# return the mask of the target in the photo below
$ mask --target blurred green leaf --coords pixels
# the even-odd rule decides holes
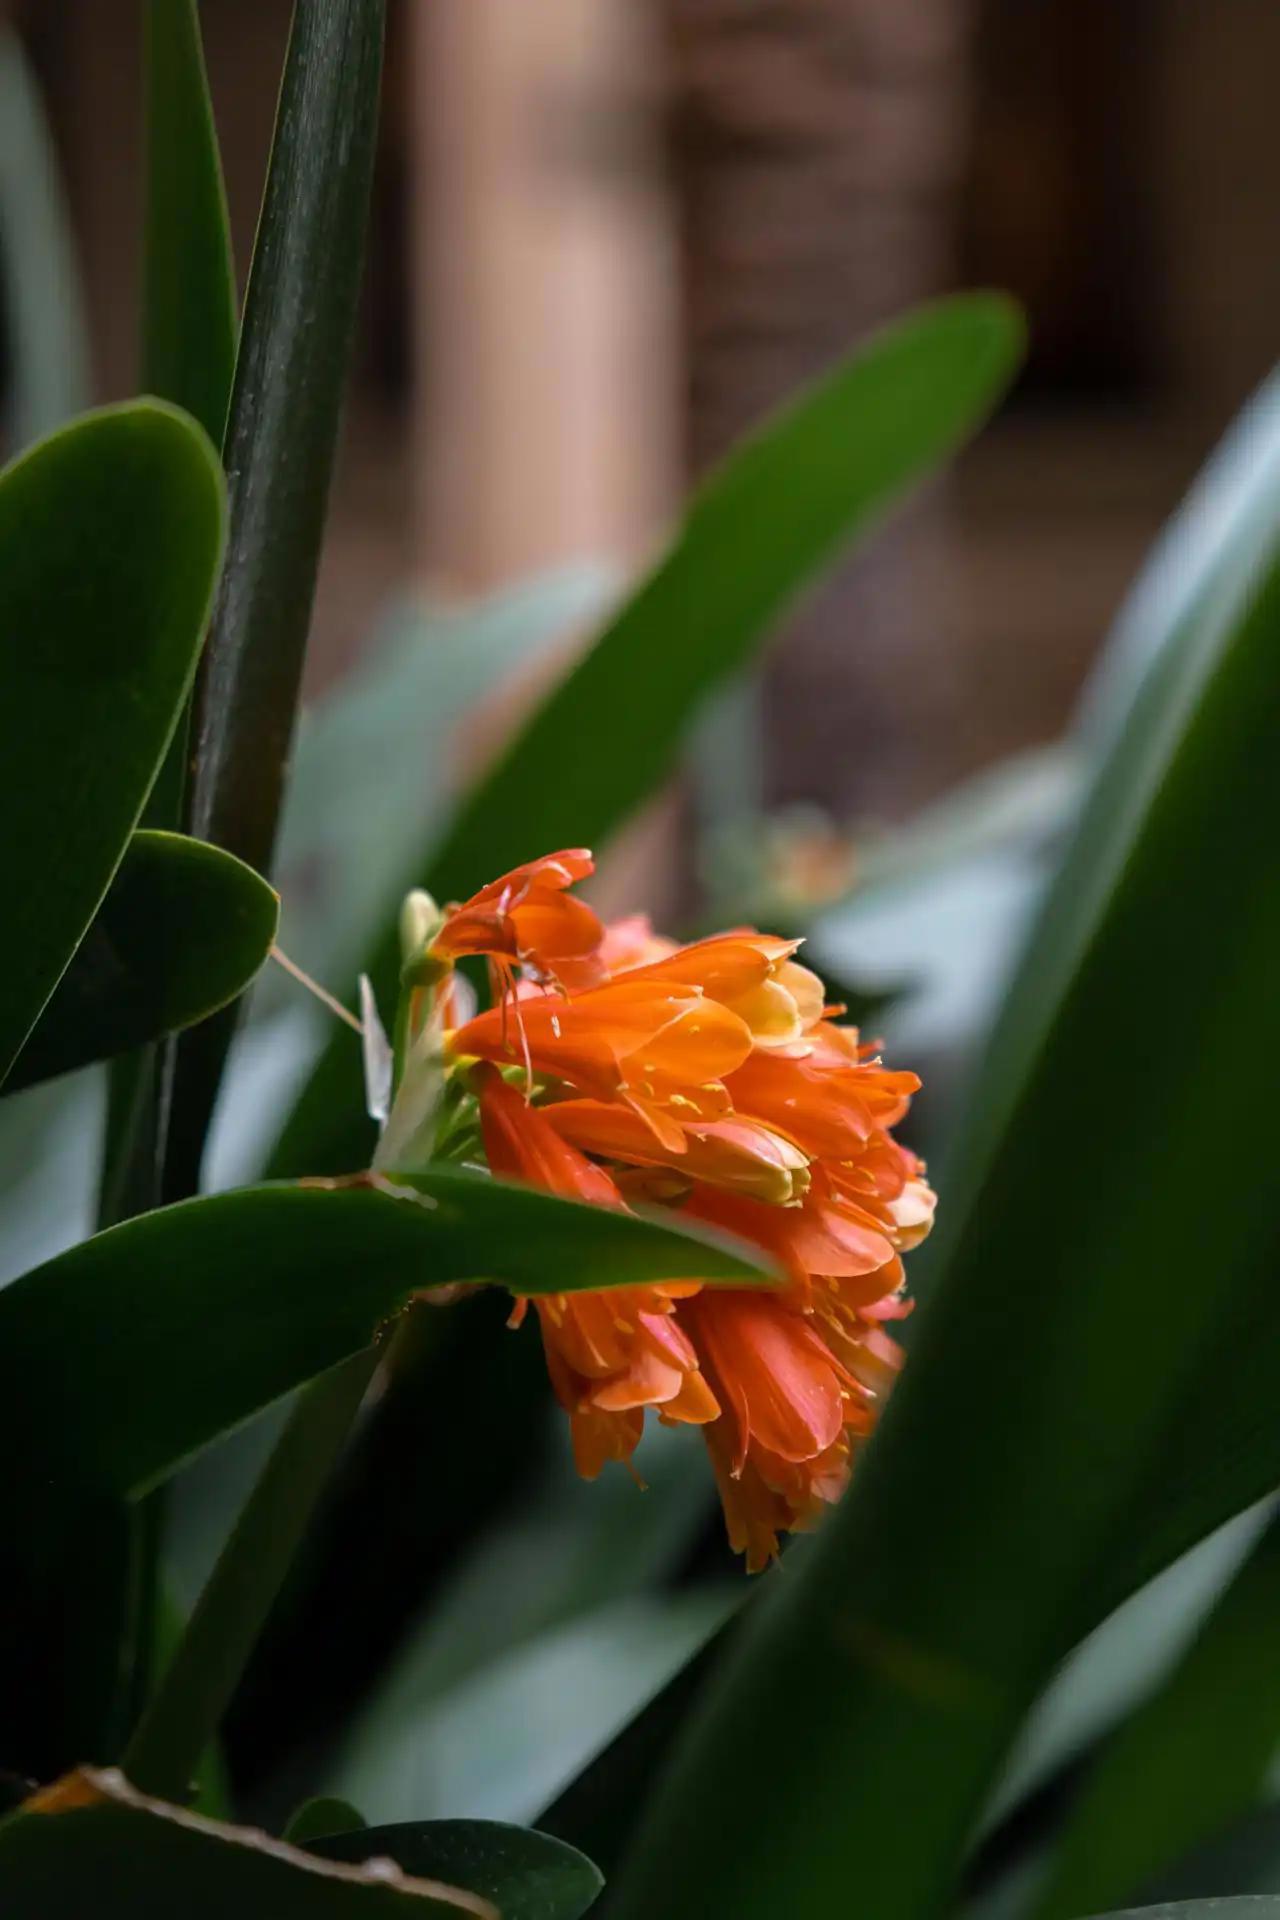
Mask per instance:
[[[282,817],[276,871],[284,905],[281,940],[291,957],[336,991],[350,996],[373,928],[431,832],[437,830],[475,741],[467,739],[467,721],[483,698],[598,614],[607,597],[607,576],[598,568],[576,567],[540,576],[506,591],[457,606],[439,606],[415,597],[386,614],[357,663],[313,709],[303,711]]]
[[[59,1478],[134,1497],[164,1478],[184,1459],[282,1394],[368,1346],[379,1323],[402,1309],[415,1291],[456,1280],[493,1280],[530,1293],[642,1283],[690,1272],[743,1285],[760,1276],[751,1259],[712,1237],[446,1168],[412,1177],[417,1196],[355,1187],[266,1187],[195,1200],[137,1218],[73,1248],[0,1292],[0,1432],[11,1446],[38,1430],[42,1438],[41,1470],[28,1481],[33,1500],[45,1500]]]
[[[6,1093],[110,1056],[200,1021],[244,990],[267,957],[275,932],[279,904],[271,888],[253,871],[223,851],[174,833],[136,832],[94,919],[6,1082]]]
[[[1258,1802],[1280,1736],[1280,1523],[1274,1520],[1212,1611],[1190,1648],[1102,1751],[1073,1808],[1051,1866],[1047,1885],[1034,1910],[1035,1920],[1065,1920],[1120,1897],[1131,1897],[1184,1853],[1210,1839]]]
[[[742,1596],[738,1585],[613,1599],[495,1657],[395,1725],[389,1711],[381,1717],[381,1742],[367,1741],[343,1761],[334,1783],[364,1806],[375,1820],[402,1820],[412,1805],[431,1817],[461,1806],[490,1818],[524,1821],[535,1817],[669,1681],[713,1634]]]
[[[1157,1875],[1150,1886],[1144,1886],[1139,1897],[1151,1901],[1182,1901],[1240,1895],[1280,1894],[1280,1805],[1273,1799],[1233,1823],[1208,1842],[1189,1851],[1167,1872]]]
[[[367,1831],[368,1824],[360,1813],[348,1802],[333,1796],[316,1796],[299,1806],[285,1827],[283,1838],[292,1845],[305,1846],[324,1837],[351,1835],[359,1845],[358,1837]],[[371,1845],[355,1857],[363,1859],[374,1853],[389,1851],[377,1845]]]
[[[604,1882],[593,1863],[574,1848],[543,1833],[497,1821],[452,1819],[383,1826],[316,1840],[312,1851],[324,1859],[354,1862],[376,1855],[393,1859],[407,1873],[456,1885],[492,1901],[504,1920],[580,1920],[594,1902]]]
[[[1204,1540],[1111,1614],[1067,1659],[1024,1726],[984,1819],[988,1830],[1021,1817],[1028,1799],[1046,1788],[1063,1770],[1074,1766],[1130,1713],[1184,1650],[1255,1544],[1268,1518],[1266,1510],[1256,1509],[1238,1516]]]
[[[914,481],[940,463],[990,412],[1016,367],[1023,335],[1012,304],[994,295],[968,295],[937,303],[876,335],[745,441],[696,494],[672,549],[467,797],[427,866],[425,882],[439,899],[460,898],[530,855],[563,845],[600,844],[626,820],[670,771],[688,727],[713,693],[744,665],[764,633],[805,585]],[[271,1163],[274,1172],[330,1171],[360,1159],[359,1106],[347,1053],[330,1046],[287,1126]],[[383,906],[384,931],[366,966],[381,997],[389,997],[399,963],[395,917],[403,891],[425,879],[419,864],[408,868]]]
[[[741,1609],[729,1615],[686,1661],[615,1734],[535,1817],[540,1827],[587,1850],[610,1880],[623,1856],[648,1791],[666,1761],[679,1732],[694,1709],[715,1663],[724,1654]]]
[[[1247,1392],[1241,1369],[1213,1349],[1246,1320],[1267,1390],[1251,1414],[1271,1428],[1280,1366],[1280,1306],[1273,1286],[1277,1239],[1270,1161],[1278,1124],[1271,1088],[1280,1065],[1273,964],[1280,937],[1280,851],[1259,828],[1280,807],[1280,565],[1267,564],[1218,597],[1145,683],[1121,742],[1100,776],[1005,1011],[953,1168],[946,1168],[935,1265],[943,1280],[921,1322],[912,1357],[848,1498],[751,1619],[663,1782],[620,1882],[619,1917],[694,1915],[709,1888],[741,1919],[833,1900],[851,1883],[878,1920],[916,1920],[939,1911],[982,1803],[1026,1709],[1068,1647],[1139,1577],[1132,1544],[1185,1496],[1167,1483],[1169,1437],[1192,1422],[1203,1484],[1225,1479],[1219,1432],[1196,1418],[1207,1377],[1229,1405]],[[1229,1206],[1220,1204],[1204,1180],[1216,1125],[1231,1128]],[[788,1758],[783,1774],[762,1779],[753,1759],[762,1727]],[[884,1849],[881,1839],[909,1798],[914,1806],[910,1849]]]
[[[1225,1899],[1217,1898],[1131,1909],[1095,1916],[1093,1920],[1280,1920],[1280,1899],[1247,1897]]]
[[[1080,745],[1095,754],[1110,750],[1127,722],[1141,684],[1172,640],[1201,614],[1205,598],[1214,585],[1238,576],[1280,531],[1280,368],[1254,392],[1223,435],[1175,513],[1170,517],[1121,606],[1083,691],[1075,731]]]
[[[375,1795],[380,1818],[400,1818],[425,1802],[414,1798],[415,1763],[435,1707],[499,1660],[507,1659],[571,1621],[615,1602],[635,1600],[669,1580],[710,1511],[715,1491],[709,1465],[687,1431],[658,1428],[646,1435],[636,1462],[644,1487],[619,1470],[587,1486],[575,1474],[564,1434],[538,1485],[519,1496],[515,1511],[504,1511],[431,1601],[428,1613],[392,1660],[342,1746],[342,1778]]]
[[[59,1785],[66,1794],[65,1808],[19,1812],[0,1826],[0,1910],[12,1920],[175,1920],[225,1920],[232,1914],[287,1920],[388,1920],[408,1913],[501,1920],[492,1904],[456,1888],[378,1867],[371,1869],[324,1860],[249,1829],[226,1826],[137,1794],[118,1772],[85,1772]],[[88,1796],[93,1803],[76,1805],[77,1796]],[[58,1788],[41,1797],[46,1806]]]
[[[225,191],[206,74],[196,0],[146,0],[147,177],[143,309],[143,378],[146,389],[184,407],[201,423],[215,445],[221,446],[236,355],[237,303]]]
[[[68,211],[54,144],[36,81],[15,28],[0,21],[0,286],[10,375],[8,401],[13,444],[20,449],[59,426],[88,403],[90,388],[84,305]]]
[[[5,903],[5,964],[0,987],[0,1081],[8,1070],[85,932],[123,855],[173,728],[194,669],[221,549],[223,489],[206,437],[182,415],[152,401],[89,414],[41,443],[0,474],[0,814],[5,824],[0,886]]]
[[[360,283],[377,126],[386,0],[316,0],[294,8],[271,157],[247,294],[224,450],[231,506],[228,552],[193,711],[193,767],[185,825],[198,837],[226,848],[260,871],[269,872],[309,624]],[[196,1191],[206,1133],[236,1018],[229,1012],[176,1044],[165,1155],[165,1196],[175,1198]]]

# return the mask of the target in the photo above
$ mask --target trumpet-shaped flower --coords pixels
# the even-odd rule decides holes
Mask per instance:
[[[794,957],[799,943],[741,928],[682,946],[661,936],[640,916],[604,928],[567,890],[592,870],[590,855],[578,849],[529,862],[451,911],[422,945],[427,968],[405,973],[420,999],[409,1024],[435,1019],[455,1138],[480,1143],[492,1172],[599,1206],[658,1205],[736,1236],[759,1250],[780,1278],[773,1291],[706,1285],[696,1273],[661,1285],[545,1294],[534,1302],[553,1388],[569,1416],[577,1465],[587,1477],[634,1453],[650,1408],[661,1421],[703,1428],[733,1544],[755,1569],[775,1555],[781,1533],[810,1526],[842,1490],[902,1362],[887,1325],[907,1313],[902,1256],[928,1232],[934,1204],[920,1161],[893,1136],[919,1084],[913,1073],[890,1070],[826,1004],[820,980]],[[489,956],[496,990],[493,1006],[453,1025],[452,962],[470,953]],[[516,1301],[513,1323],[524,1319],[529,1302]]]

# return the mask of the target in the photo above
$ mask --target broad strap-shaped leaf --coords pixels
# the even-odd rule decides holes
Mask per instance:
[[[11,1072],[5,1090],[9,1092],[153,1040],[201,1021],[242,993],[267,958],[275,934],[279,903],[271,887],[243,863],[213,846],[173,833],[136,831],[95,918]]]
[[[1068,1920],[1107,1901],[1135,1895],[1189,1852],[1250,1811],[1261,1795],[1280,1736],[1280,1664],[1275,1657],[1280,1617],[1280,1522],[1273,1521],[1180,1660],[1105,1746],[1073,1805],[1043,1893],[1034,1910],[1035,1920]]]
[[[0,1826],[0,1909],[8,1920],[157,1920],[227,1920],[227,1915],[270,1916],[270,1920],[407,1920],[437,1915],[442,1920],[503,1920],[491,1903],[455,1887],[405,1873],[384,1856],[367,1865],[326,1860],[256,1830],[227,1826],[137,1793],[117,1770],[83,1770],[45,1790]]]
[[[354,1862],[375,1854],[393,1859],[407,1874],[447,1882],[491,1901],[504,1920],[581,1920],[604,1886],[600,1871],[580,1851],[546,1834],[494,1820],[449,1819],[379,1827],[315,1839],[310,1850],[323,1859]]]
[[[632,1284],[690,1274],[747,1285],[761,1276],[749,1253],[702,1234],[443,1167],[394,1189],[355,1185],[262,1187],[187,1202],[129,1221],[77,1246],[0,1291],[0,1435],[29,1457],[30,1434],[40,1432],[43,1451],[30,1491],[41,1500],[58,1477],[123,1496],[142,1494],[205,1444],[291,1389],[367,1347],[377,1328],[419,1292],[450,1281],[493,1280],[524,1294]]]
[[[224,497],[216,460],[204,434],[184,415],[153,402],[139,402],[87,415],[40,443],[0,475],[0,816],[5,822],[0,877],[6,947],[0,985],[0,1081],[4,1077],[101,903],[147,796],[192,678],[221,553]]]
[[[1204,1378],[1241,1301],[1259,1307],[1253,1337],[1274,1356],[1280,1337],[1274,1270],[1280,1243],[1270,1166],[1280,1127],[1271,1090],[1280,1067],[1273,961],[1280,939],[1280,846],[1258,829],[1280,806],[1280,563],[1268,555],[1260,577],[1240,582],[1161,661],[1096,787],[1004,1018],[939,1214],[938,1283],[904,1375],[844,1504],[751,1620],[658,1793],[621,1878],[618,1920],[689,1920],[709,1891],[743,1920],[831,1901],[852,1881],[877,1920],[912,1920],[939,1910],[1000,1762],[1030,1702],[1079,1631],[1114,1558],[1158,1515],[1168,1435],[1203,1406]],[[763,1728],[788,1756],[786,1770],[763,1779],[750,1756]],[[1228,1206],[1205,1181],[1209,1142],[1231,1166]],[[910,1799],[911,1847],[886,1850],[881,1838]],[[1213,1374],[1218,1399],[1239,1401],[1243,1376],[1228,1363]],[[1200,1421],[1195,1445],[1210,1476],[1216,1456],[1213,1424]],[[718,1838],[732,1822],[737,1842],[727,1855]]]
[[[485,1730],[470,1727],[460,1704],[472,1683],[482,1693],[505,1692],[523,1650],[581,1623],[591,1643],[601,1636],[607,1607],[629,1607],[665,1590],[709,1520],[715,1493],[710,1465],[681,1428],[654,1427],[645,1438],[643,1499],[626,1475],[606,1475],[583,1487],[564,1448],[558,1448],[531,1484],[522,1484],[513,1514],[509,1499],[467,1556],[456,1558],[440,1589],[384,1668],[345,1739],[333,1779],[386,1820],[401,1820],[463,1804],[448,1769],[459,1759],[459,1727],[481,1748]],[[619,1825],[634,1817],[661,1751],[658,1742],[615,1797]],[[600,1860],[592,1840],[539,1814],[537,1824]],[[488,1768],[491,1790],[514,1770],[513,1741],[507,1740]],[[509,1450],[526,1460],[542,1438],[526,1429],[509,1435]],[[555,1708],[555,1744],[566,1736],[573,1707]],[[633,1644],[628,1659],[600,1657],[603,1670],[638,1665]],[[435,1716],[442,1707],[454,1734],[442,1736]],[[419,1786],[424,1775],[441,1797],[432,1802]],[[662,1638],[674,1638],[674,1621],[659,1627]],[[496,1671],[510,1677],[501,1687],[490,1679]],[[537,1741],[537,1730],[524,1730],[522,1741]]]
[[[238,315],[226,196],[206,74],[196,0],[146,0],[147,179],[143,301],[143,379],[148,390],[186,408],[201,424],[216,446],[222,445],[236,354]]]
[[[309,626],[360,282],[377,130],[385,0],[316,0],[295,6],[270,163],[247,294],[224,451],[231,515],[228,554],[194,706],[192,775],[185,823],[189,830],[269,873]],[[165,1194],[177,1199],[196,1190],[205,1136],[235,1022],[230,1014],[177,1045],[165,1155]]]
[[[1009,302],[993,295],[968,295],[929,306],[875,335],[742,443],[700,489],[670,550],[563,682],[557,686],[463,803],[442,843],[420,867],[406,872],[384,908],[384,932],[365,966],[381,998],[390,998],[398,963],[396,914],[407,887],[426,883],[439,899],[464,898],[485,881],[547,847],[601,843],[637,809],[671,769],[688,729],[710,696],[744,666],[785,607],[911,483],[941,463],[991,411],[1015,369],[1021,348],[1021,323]],[[275,1173],[333,1171],[362,1157],[347,1055],[330,1047],[304,1094],[272,1160]]]
[[[589,1851],[610,1879],[623,1856],[651,1784],[658,1775],[678,1735],[699,1700],[717,1661],[723,1657],[737,1624],[731,1616],[717,1630],[537,1817],[541,1828]]]

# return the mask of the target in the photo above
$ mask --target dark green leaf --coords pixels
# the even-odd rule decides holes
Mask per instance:
[[[0,1827],[0,1907],[7,1920],[192,1920],[226,1920],[230,1914],[274,1920],[395,1920],[396,1915],[439,1915],[442,1920],[501,1920],[493,1905],[454,1887],[401,1873],[384,1863],[369,1869],[324,1860],[253,1830],[222,1825],[137,1794],[118,1772],[84,1773],[58,1785]]]
[[[0,1081],[34,1024],[102,900],[140,812],[191,681],[220,555],[224,507],[219,469],[206,439],[186,417],[152,401],[87,415],[38,445],[0,475],[0,815],[4,822],[0,891],[4,904],[5,963],[0,988]]]
[[[90,386],[83,295],[77,270],[74,241],[53,138],[36,80],[16,27],[0,21],[0,299],[5,319],[7,410],[11,445],[21,448],[59,426],[88,403]]]
[[[231,515],[228,555],[195,701],[192,776],[186,824],[196,836],[227,848],[261,872],[269,872],[310,617],[360,281],[377,127],[385,0],[317,0],[295,7],[270,164],[248,290],[225,447]],[[229,1013],[177,1045],[165,1162],[165,1193],[178,1198],[197,1189],[204,1140],[235,1021]]]
[[[1280,1741],[1280,1660],[1276,1660],[1280,1601],[1280,1523],[1274,1520],[1180,1661],[1105,1747],[1073,1808],[1042,1899],[1035,1905],[1036,1920],[1066,1920],[1117,1898],[1132,1897],[1183,1854],[1250,1810],[1261,1794],[1270,1763]]]
[[[123,1224],[79,1245],[0,1291],[0,1430],[12,1447],[39,1430],[44,1447],[36,1492],[58,1473],[100,1489],[135,1495],[164,1478],[185,1458],[277,1397],[367,1346],[380,1322],[399,1311],[415,1291],[451,1281],[490,1279],[530,1293],[638,1283],[689,1273],[743,1283],[759,1275],[753,1261],[710,1237],[449,1169],[413,1177],[420,1198],[362,1187],[263,1187],[187,1202]]]
[[[146,389],[183,407],[199,421],[217,447],[222,443],[236,353],[237,304],[225,192],[206,76],[196,0],[146,0],[147,175],[143,315],[143,381]]]
[[[457,1819],[384,1826],[316,1841],[311,1850],[325,1859],[353,1862],[375,1855],[391,1857],[409,1875],[445,1881],[492,1901],[504,1920],[578,1920],[593,1904],[604,1883],[598,1870],[580,1851],[544,1833],[496,1821]]]
[[[283,1838],[292,1845],[305,1846],[324,1837],[351,1836],[357,1843],[357,1858],[362,1859],[371,1854],[391,1851],[373,1843],[362,1853],[358,1851],[358,1836],[365,1832],[368,1824],[360,1813],[347,1801],[331,1796],[318,1796],[305,1802],[294,1812],[285,1829]],[[340,1853],[328,1857],[341,1858]]]
[[[930,306],[880,333],[749,438],[696,495],[673,548],[466,800],[427,868],[425,882],[440,899],[460,898],[520,861],[553,847],[603,843],[669,772],[688,727],[711,694],[746,664],[759,640],[791,600],[909,484],[942,461],[987,415],[1012,375],[1022,343],[1019,319],[1007,300],[974,294]],[[360,1160],[360,1140],[347,1056],[330,1047],[288,1126],[272,1163],[276,1172],[337,1170]],[[385,932],[367,967],[381,996],[390,999],[399,965],[395,918],[401,893],[425,878],[420,869],[407,871],[384,907]]]
[[[1197,1416],[1208,1377],[1229,1406],[1243,1398],[1245,1374],[1212,1345],[1250,1324],[1249,1356],[1280,1351],[1275,1262],[1280,1249],[1270,1168],[1278,1129],[1272,1090],[1280,1065],[1273,962],[1280,939],[1280,849],[1259,827],[1280,809],[1280,567],[1269,555],[1262,576],[1215,598],[1144,685],[1121,743],[1101,775],[1006,1012],[940,1211],[937,1290],[880,1434],[842,1507],[756,1613],[658,1794],[623,1876],[618,1915],[692,1916],[709,1889],[742,1920],[836,1900],[850,1883],[877,1920],[912,1920],[938,1910],[1013,1733],[1058,1659],[1096,1618],[1110,1567],[1150,1525],[1165,1496],[1168,1437]],[[1218,1125],[1229,1126],[1230,1203],[1218,1204],[1204,1181]],[[762,1777],[754,1758],[762,1728],[788,1756],[784,1772]],[[1213,1423],[1193,1436],[1208,1479],[1221,1464]],[[910,1800],[911,1847],[886,1850],[881,1839]],[[737,1843],[726,1855],[719,1838],[732,1821]],[[1274,1384],[1258,1414],[1273,1423]]]
[[[537,1817],[542,1828],[590,1851],[610,1879],[624,1852],[648,1790],[662,1768],[682,1727],[698,1701],[717,1660],[723,1656],[735,1627],[733,1618],[726,1621]]]
[[[264,881],[231,855],[175,833],[136,832],[96,916],[14,1067],[5,1088],[10,1092],[193,1024],[229,1002],[248,985],[268,955],[276,928],[279,901]]]
[[[636,1622],[634,1605],[666,1586],[687,1556],[716,1496],[709,1464],[686,1430],[656,1428],[646,1435],[637,1460],[643,1491],[621,1472],[585,1485],[574,1472],[565,1435],[538,1482],[521,1492],[516,1513],[504,1512],[451,1573],[385,1671],[346,1738],[335,1781],[384,1820],[404,1819],[473,1804],[464,1793],[467,1765],[485,1774],[486,1810],[520,1818],[542,1802],[527,1799],[517,1815],[510,1797],[523,1790],[520,1764],[566,1743],[574,1715],[568,1702],[553,1706],[554,1736],[525,1721],[520,1740],[503,1739],[501,1755],[485,1752],[485,1718],[467,1699],[508,1697],[520,1680],[522,1654],[537,1662],[540,1648],[566,1643],[582,1671],[593,1643],[601,1646],[600,1667],[639,1681],[647,1639],[664,1659],[680,1628],[674,1616]],[[604,1620],[611,1605],[623,1609],[616,1644],[604,1644]],[[600,1717],[610,1713],[598,1684],[589,1703]],[[534,1719],[549,1690],[529,1684]],[[532,1437],[521,1433],[513,1443],[527,1456]],[[593,1851],[571,1831],[562,1836]],[[575,1622],[585,1623],[585,1638],[572,1630]]]
[[[336,1784],[361,1802],[376,1821],[406,1819],[415,1803],[424,1817],[444,1816],[460,1805],[486,1817],[524,1822],[535,1817],[681,1669],[719,1628],[742,1596],[738,1578],[731,1583],[615,1599],[510,1649],[395,1724],[389,1712],[381,1714],[382,1746],[367,1738],[340,1767]],[[705,1463],[685,1446],[689,1471],[705,1472]]]

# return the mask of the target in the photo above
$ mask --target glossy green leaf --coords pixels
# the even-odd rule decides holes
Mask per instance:
[[[501,1920],[493,1904],[444,1883],[402,1873],[384,1861],[370,1868],[322,1859],[254,1830],[223,1825],[137,1794],[118,1772],[80,1773],[39,1798],[36,1810],[16,1814],[0,1826],[0,1912],[12,1920],[166,1920],[227,1920],[227,1915],[270,1916],[270,1920],[396,1920],[396,1916],[440,1916],[440,1920]],[[51,1805],[59,1792],[66,1793],[65,1807]]]
[[[1255,1310],[1249,1345],[1280,1349],[1276,1221],[1269,1162],[1278,1124],[1271,1089],[1280,1064],[1273,963],[1280,937],[1280,851],[1259,827],[1280,807],[1280,566],[1269,556],[1260,575],[1217,597],[1145,684],[1121,743],[1099,779],[1006,1010],[954,1168],[944,1170],[935,1292],[904,1375],[845,1503],[756,1612],[661,1788],[621,1879],[619,1918],[692,1916],[710,1885],[740,1920],[833,1900],[850,1883],[877,1920],[918,1920],[939,1910],[1013,1734],[1057,1661],[1098,1616],[1111,1562],[1123,1563],[1165,1499],[1168,1436],[1196,1416],[1207,1377],[1227,1404],[1242,1398],[1241,1371],[1213,1348]],[[1213,1205],[1203,1186],[1207,1146],[1224,1117],[1248,1152],[1231,1154],[1230,1206]],[[789,1756],[784,1774],[763,1777],[753,1758],[761,1727]],[[1221,1465],[1217,1434],[1200,1420],[1194,1442],[1207,1481]],[[910,1800],[911,1847],[887,1850],[881,1839]],[[717,1838],[732,1821],[738,1842],[727,1857]]]
[[[452,1169],[413,1176],[415,1194],[362,1187],[265,1187],[186,1202],[112,1228],[24,1276],[0,1293],[0,1431],[12,1447],[38,1429],[44,1446],[36,1494],[59,1474],[105,1491],[137,1496],[205,1444],[287,1391],[366,1347],[380,1323],[403,1308],[413,1292],[451,1281],[494,1280],[523,1293],[640,1283],[690,1272],[743,1284],[760,1276],[750,1257],[713,1238]]]
[[[231,501],[228,553],[193,712],[193,772],[185,824],[195,835],[227,848],[261,872],[269,872],[312,605],[361,276],[377,127],[385,0],[318,0],[294,9],[271,158],[248,289],[224,452]],[[234,1024],[229,1013],[177,1045],[165,1157],[165,1194],[176,1199],[197,1189],[204,1142]]]
[[[497,1821],[455,1819],[390,1825],[316,1840],[311,1850],[324,1859],[355,1862],[373,1854],[393,1859],[407,1874],[448,1882],[491,1901],[505,1920],[581,1920],[603,1887],[602,1877],[592,1862],[576,1849],[541,1832]]]
[[[0,890],[4,900],[5,963],[0,984],[0,1081],[32,1028],[103,898],[151,786],[192,677],[221,551],[223,506],[220,474],[206,438],[185,416],[151,401],[88,414],[36,446],[0,475],[0,813],[4,821]]]
[[[1280,1741],[1280,1524],[1274,1520],[1183,1656],[1103,1750],[1074,1805],[1042,1895],[1034,1909],[1034,1920],[1064,1920],[1136,1893],[1188,1851],[1248,1812],[1260,1798],[1270,1763]]]
[[[146,0],[147,181],[143,297],[143,379],[146,389],[182,406],[200,422],[216,446],[222,443],[236,353],[237,303],[225,191],[206,75],[196,0]]]
[[[282,1837],[293,1845],[304,1846],[323,1837],[356,1835],[367,1831],[368,1824],[358,1810],[348,1802],[333,1796],[318,1796],[299,1805],[287,1824]],[[374,1845],[368,1852],[379,1852],[384,1850]]]
[[[5,1084],[8,1092],[118,1053],[202,1020],[243,991],[267,958],[275,932],[279,904],[271,888],[244,864],[218,849],[175,833],[136,832],[97,914]]]
[[[994,295],[969,295],[931,305],[878,334],[746,440],[696,494],[673,547],[568,676],[555,688],[463,805],[425,869],[409,868],[384,906],[384,934],[366,966],[380,995],[389,999],[399,965],[395,918],[403,891],[424,881],[440,899],[462,898],[519,861],[561,845],[601,844],[645,800],[672,767],[688,728],[711,695],[740,669],[786,605],[911,483],[941,462],[987,416],[1014,372],[1021,346],[1021,326],[1012,305]],[[272,1163],[274,1172],[331,1171],[359,1161],[361,1137],[350,1118],[359,1112],[346,1055],[330,1047],[285,1131]]]

